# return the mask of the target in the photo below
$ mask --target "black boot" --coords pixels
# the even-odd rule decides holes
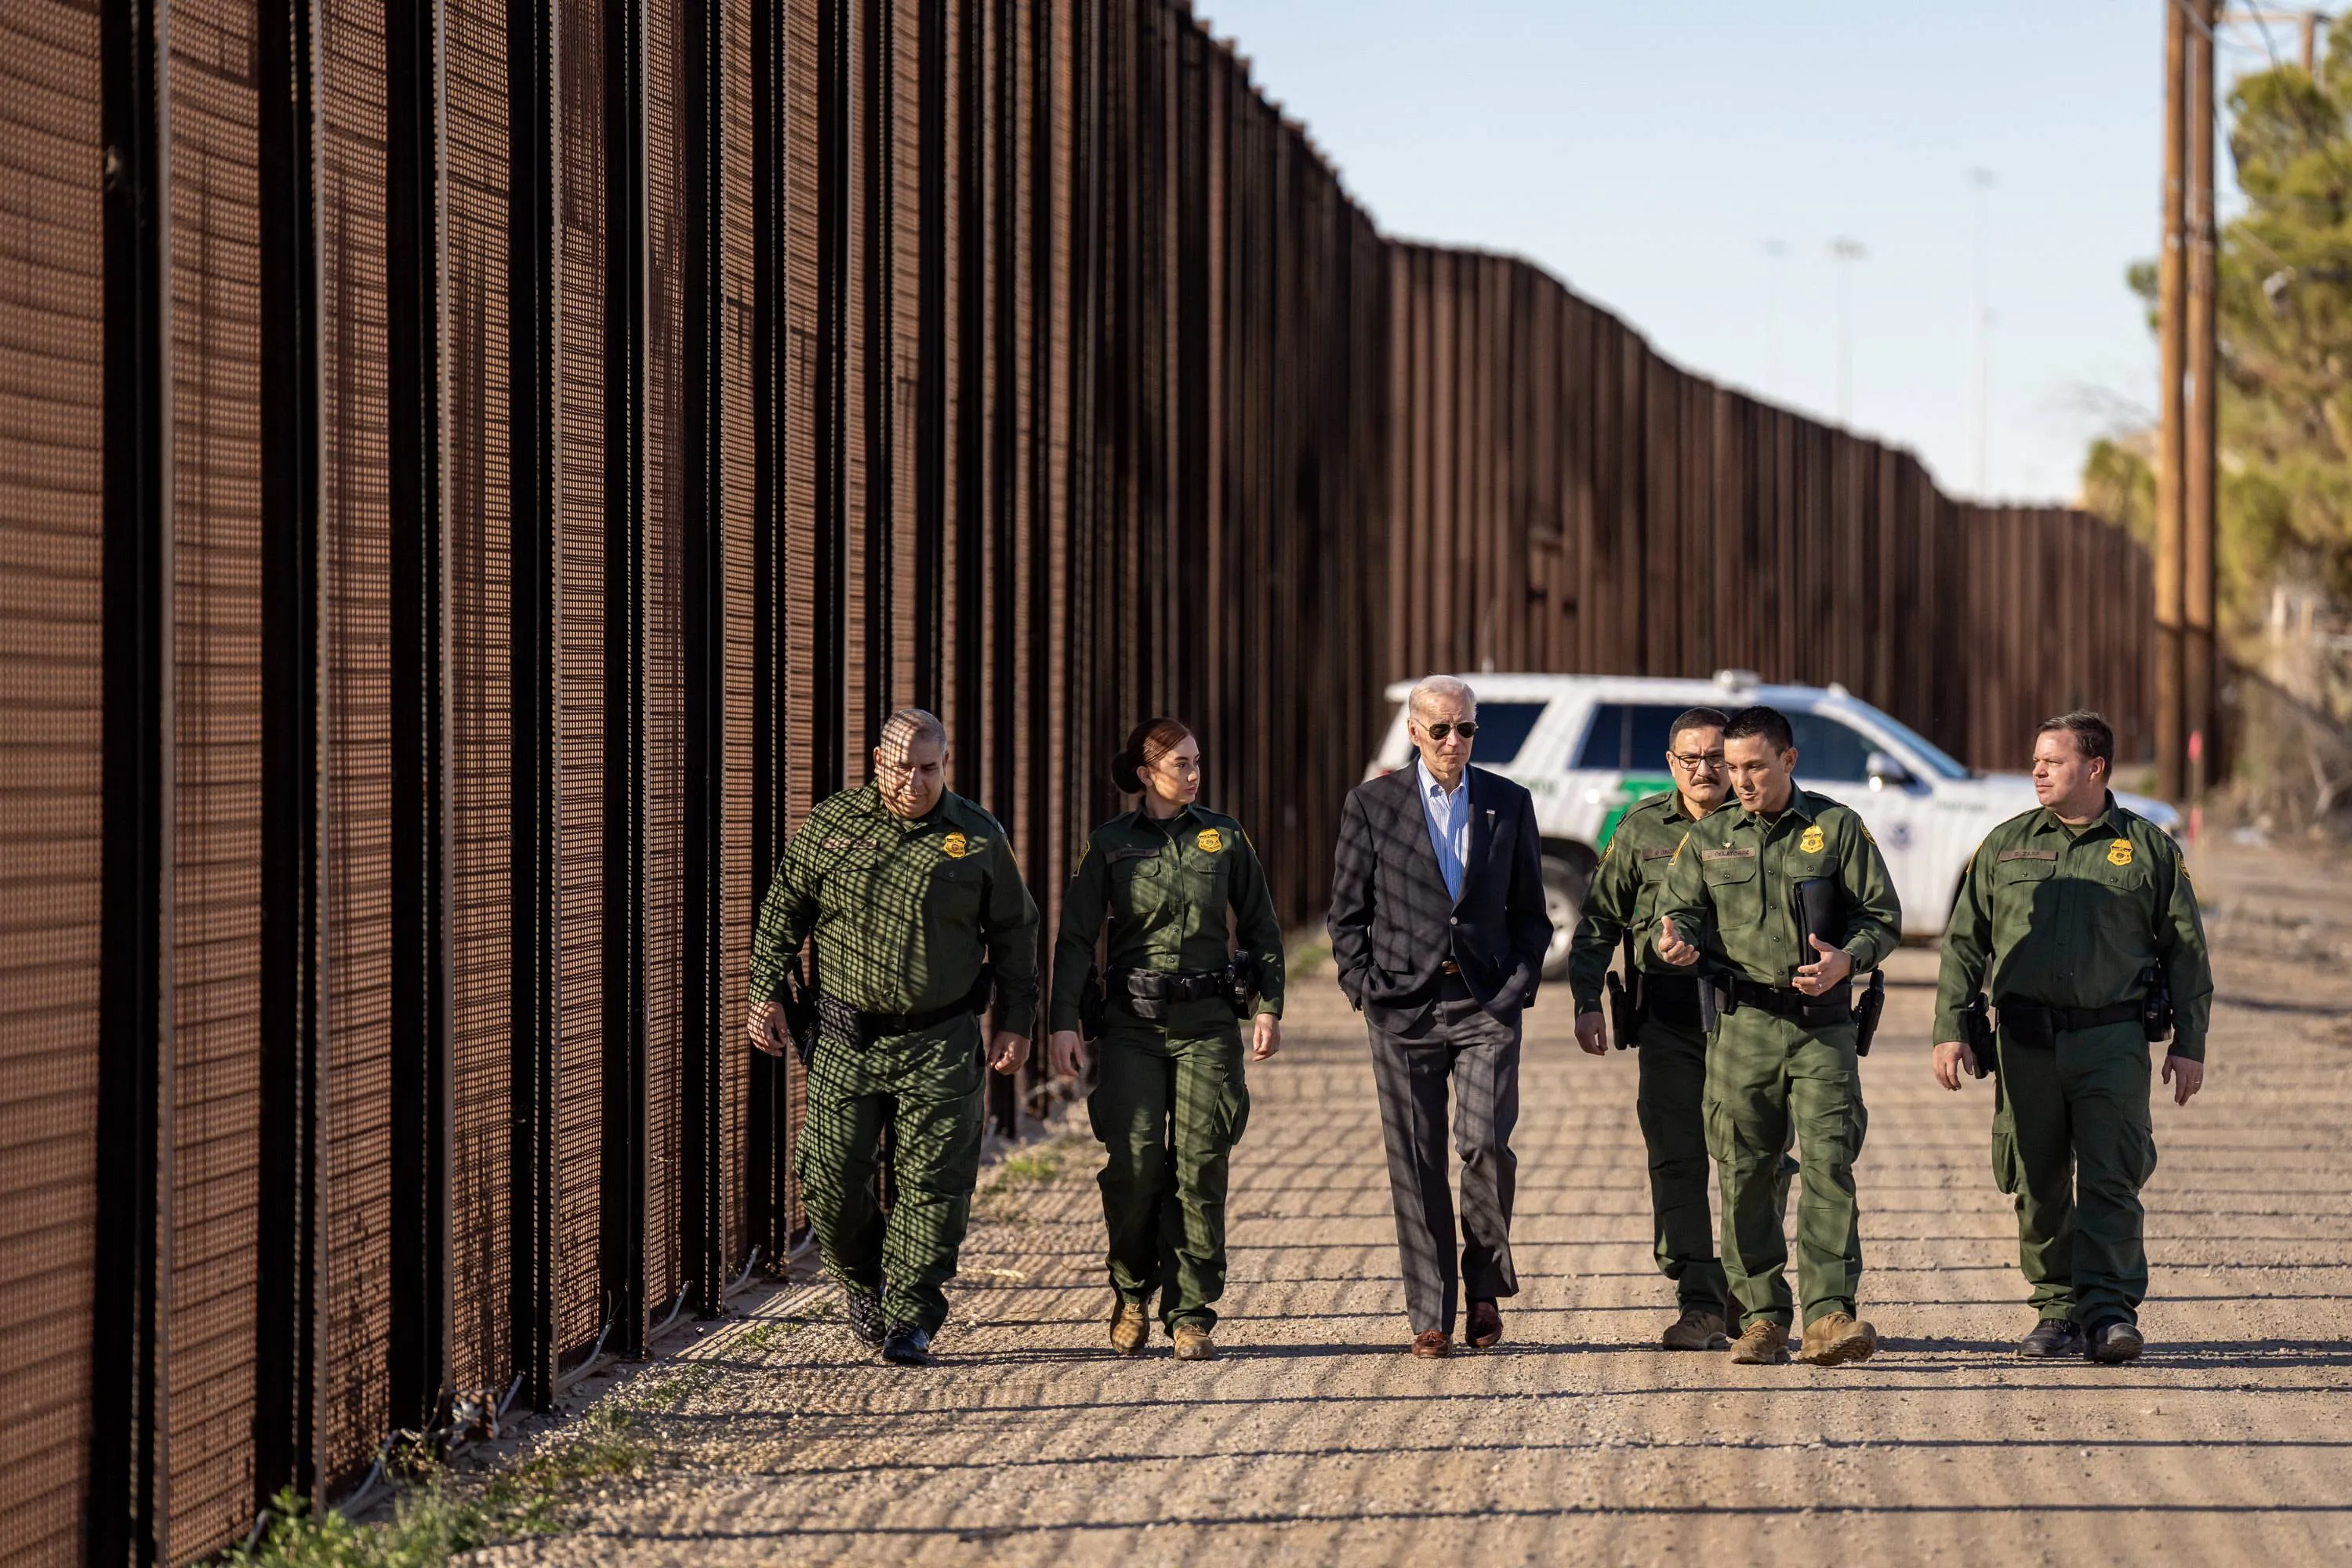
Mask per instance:
[[[2117,1320],[2102,1324],[2088,1333],[2084,1352],[2090,1360],[2104,1364],[2118,1364],[2139,1358],[2146,1342],[2135,1324],[2126,1321]]]
[[[2046,1359],[2084,1354],[2084,1336],[2080,1326],[2066,1319],[2042,1319],[2019,1343],[2016,1353],[2022,1359]]]
[[[911,1366],[928,1366],[933,1360],[929,1354],[930,1336],[928,1331],[917,1326],[899,1326],[891,1330],[882,1346],[881,1352],[883,1359],[894,1364]]]
[[[856,1342],[868,1349],[881,1349],[886,1339],[880,1299],[877,1294],[859,1286],[845,1282],[840,1289],[845,1326]]]

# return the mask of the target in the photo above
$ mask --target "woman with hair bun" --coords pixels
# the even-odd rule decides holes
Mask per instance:
[[[1118,1353],[1138,1355],[1148,1346],[1152,1296],[1179,1359],[1213,1359],[1213,1331],[1225,1276],[1224,1211],[1230,1151],[1242,1136],[1249,1110],[1239,1020],[1253,1017],[1253,1061],[1278,1051],[1285,973],[1281,931],[1261,863],[1237,821],[1200,806],[1201,748],[1189,727],[1164,716],[1138,725],[1109,766],[1117,788],[1142,801],[1092,833],[1063,906],[1054,973],[1049,1066],[1056,1076],[1073,1077],[1083,1068],[1082,1006],[1094,973],[1097,942],[1108,931],[1098,1080],[1088,1100],[1090,1121],[1108,1155],[1099,1180],[1109,1237],[1108,1269],[1116,1298],[1108,1329]]]

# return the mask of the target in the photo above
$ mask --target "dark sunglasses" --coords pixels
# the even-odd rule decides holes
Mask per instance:
[[[1449,734],[1457,733],[1465,740],[1474,739],[1480,727],[1474,720],[1457,722],[1442,721],[1423,726],[1425,732],[1433,741],[1442,741],[1448,738]]]

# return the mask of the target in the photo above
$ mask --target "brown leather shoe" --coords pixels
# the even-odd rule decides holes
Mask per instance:
[[[1135,1356],[1144,1350],[1150,1341],[1150,1318],[1143,1304],[1116,1300],[1109,1328],[1110,1343],[1116,1352],[1123,1356]]]
[[[1692,1309],[1684,1312],[1662,1335],[1661,1345],[1666,1351],[1712,1351],[1727,1349],[1730,1343],[1724,1319],[1716,1313],[1700,1309]]]
[[[1186,1322],[1176,1325],[1172,1331],[1173,1352],[1176,1359],[1202,1361],[1214,1359],[1217,1352],[1210,1331],[1197,1323]]]
[[[1491,1300],[1475,1300],[1470,1303],[1465,1337],[1470,1345],[1478,1350],[1490,1349],[1502,1339],[1502,1322],[1497,1304]]]
[[[1811,1365],[1831,1366],[1866,1360],[1875,1352],[1877,1342],[1874,1326],[1841,1311],[1831,1311],[1808,1325],[1804,1331],[1799,1359]]]
[[[1442,1330],[1430,1330],[1417,1334],[1410,1344],[1410,1352],[1415,1357],[1424,1359],[1443,1359],[1451,1353],[1449,1336]]]
[[[1728,1357],[1734,1363],[1765,1365],[1785,1364],[1789,1360],[1787,1346],[1790,1335],[1786,1327],[1769,1320],[1759,1320],[1750,1325],[1731,1345]]]

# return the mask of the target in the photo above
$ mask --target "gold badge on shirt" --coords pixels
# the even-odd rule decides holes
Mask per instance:
[[[942,851],[950,858],[962,858],[969,853],[970,844],[965,835],[960,832],[951,832],[942,841]]]
[[[2133,846],[2127,838],[2118,838],[2112,841],[2106,855],[2107,863],[2118,867],[2129,866],[2133,859]]]
[[[1196,837],[1196,845],[1202,851],[1212,854],[1219,852],[1224,846],[1221,832],[1213,827],[1201,831]]]
[[[1825,847],[1825,837],[1821,826],[1813,825],[1806,828],[1800,840],[1800,849],[1806,854],[1820,854]]]

